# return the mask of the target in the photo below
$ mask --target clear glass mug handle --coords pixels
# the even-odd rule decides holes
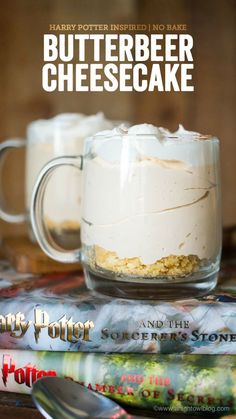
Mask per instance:
[[[52,238],[45,225],[43,218],[44,196],[47,185],[51,177],[55,170],[63,166],[71,166],[80,170],[83,168],[83,155],[77,156],[59,157],[52,160],[43,167],[39,174],[33,189],[31,203],[30,217],[33,231],[38,242],[43,251],[50,257],[55,260],[64,263],[75,263],[80,261],[81,257],[81,249],[76,249],[71,251],[65,250],[58,246]]]
[[[13,138],[15,139],[11,139],[7,140],[0,144],[0,173],[1,171],[2,165],[2,161],[5,154],[7,152],[11,149],[16,148],[21,148],[26,146],[26,140],[18,138]],[[11,223],[21,223],[27,220],[27,214],[12,214],[8,212],[4,209],[3,198],[2,194],[1,193],[0,200],[0,218],[5,221]]]

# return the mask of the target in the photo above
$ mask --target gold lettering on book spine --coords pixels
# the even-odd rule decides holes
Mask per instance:
[[[34,311],[34,322],[31,320],[26,320],[24,313],[18,312],[15,314],[9,313],[5,315],[0,314],[0,334],[9,333],[11,337],[18,339],[22,338],[27,332],[31,325],[34,327],[34,335],[36,343],[38,343],[42,330],[45,329],[48,336],[52,339],[58,338],[65,342],[77,343],[79,340],[86,341],[90,341],[90,332],[94,327],[93,321],[87,319],[85,322],[77,321],[73,321],[73,317],[67,318],[66,314],[57,320],[51,321],[48,313],[44,310],[37,308]]]
[[[73,321],[72,317],[68,318],[64,315],[57,321],[50,322],[48,313],[40,309],[35,309],[34,316],[35,314],[35,320],[34,324],[35,334],[34,332],[36,342],[38,343],[39,337],[42,329],[46,328],[49,337],[53,339],[58,338],[63,341],[68,341],[72,343],[76,343],[80,340],[85,341],[90,341],[90,330],[94,328],[94,324],[93,321],[88,320],[85,322],[76,321],[78,322]]]

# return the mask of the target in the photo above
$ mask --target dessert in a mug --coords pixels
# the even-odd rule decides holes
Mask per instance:
[[[83,151],[84,141],[86,137],[94,134],[98,131],[104,129],[110,129],[114,127],[114,123],[106,119],[102,113],[89,116],[77,113],[64,113],[50,119],[35,121],[29,124],[27,133],[30,140],[27,148],[26,165],[26,198],[27,208],[30,208],[31,197],[34,184],[39,172],[45,164],[55,157],[73,155],[80,155]],[[59,169],[49,182],[45,200],[44,213],[47,226],[55,237],[59,239],[64,237],[76,246],[79,235],[74,233],[79,232],[81,221],[81,185],[82,181],[80,172],[71,168],[65,167]]]
[[[90,266],[123,275],[146,277],[169,276],[173,277],[189,275],[215,260],[219,254],[220,238],[220,205],[217,185],[219,181],[218,164],[218,140],[209,142],[209,137],[185,130],[181,125],[175,133],[147,124],[143,124],[127,128],[117,128],[99,133],[93,138],[91,158],[87,161],[84,183],[86,198],[83,203],[83,216],[82,241],[87,251],[87,262]]]

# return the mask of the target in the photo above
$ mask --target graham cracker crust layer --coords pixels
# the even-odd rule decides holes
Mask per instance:
[[[142,263],[139,257],[129,258],[119,258],[116,253],[106,250],[99,246],[95,246],[94,262],[101,268],[121,274],[143,276],[152,277],[165,275],[176,276],[183,276],[196,272],[200,264],[200,260],[198,256],[194,255],[189,255],[187,256],[183,255],[179,256],[175,255],[169,255],[158,260],[152,264],[146,265]]]

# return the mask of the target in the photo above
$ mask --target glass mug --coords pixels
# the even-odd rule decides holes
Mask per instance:
[[[109,129],[114,126],[114,122],[107,120],[102,113],[89,116],[76,113],[65,113],[50,119],[41,120],[37,120],[30,123],[27,128],[27,140],[21,139],[14,139],[6,141],[0,145],[0,158],[10,149],[15,148],[26,147],[26,174],[25,179],[26,201],[26,214],[12,214],[4,210],[2,202],[0,204],[0,217],[7,222],[15,223],[29,221],[29,214],[31,198],[34,183],[40,171],[46,163],[55,157],[82,153],[84,140],[86,136],[95,134],[98,130],[105,129]],[[63,168],[54,175],[48,187],[47,195],[45,201],[45,219],[49,228],[59,243],[67,244],[70,248],[80,244],[79,237],[81,218],[81,174],[77,171],[66,168]],[[30,222],[28,222],[30,240],[35,239],[32,233]]]
[[[33,193],[31,209],[31,216],[34,232],[41,247],[51,258],[65,263],[79,261],[83,263],[86,281],[88,288],[110,295],[135,298],[171,298],[203,295],[215,287],[219,269],[222,239],[219,158],[219,140],[214,137],[163,136],[161,142],[156,135],[126,134],[100,134],[85,140],[84,156],[63,157],[53,160],[44,167],[37,180]],[[81,227],[82,248],[71,251],[66,251],[55,244],[44,223],[43,202],[49,179],[54,171],[66,166],[72,166],[83,172],[83,189]]]

